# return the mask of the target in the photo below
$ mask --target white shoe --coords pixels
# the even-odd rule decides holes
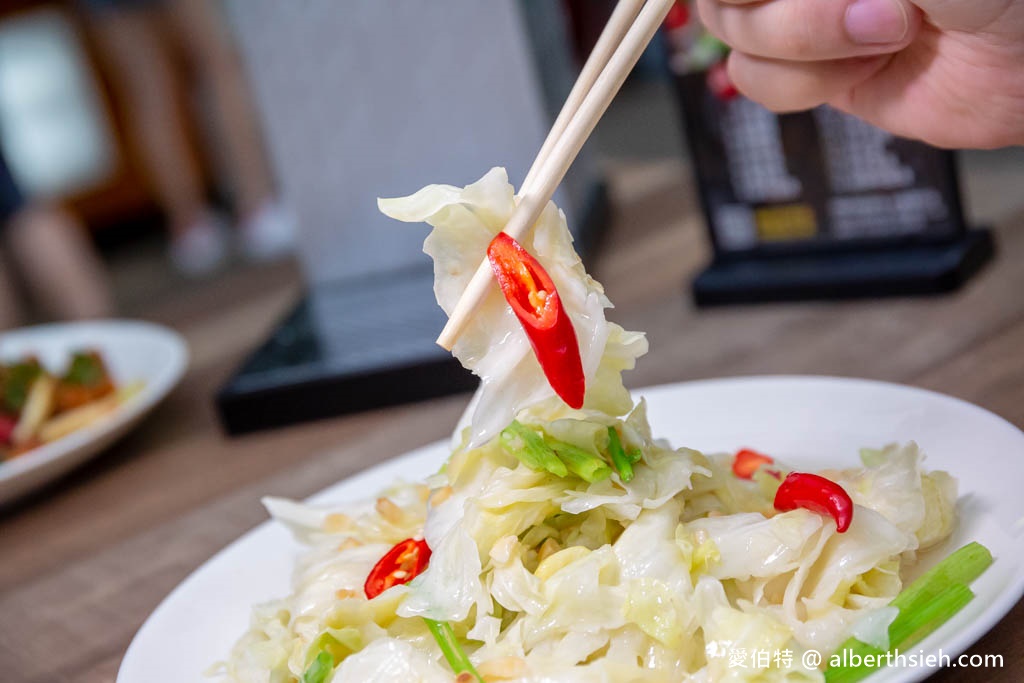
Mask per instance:
[[[240,232],[242,252],[250,260],[259,262],[273,260],[287,255],[293,252],[295,244],[296,222],[295,217],[288,208],[277,200],[271,200],[263,203],[261,207],[241,225]]]
[[[225,261],[228,253],[228,241],[224,229],[218,220],[208,215],[196,222],[182,234],[173,238],[169,247],[169,254],[171,262],[178,271],[187,277],[199,277],[212,273]]]

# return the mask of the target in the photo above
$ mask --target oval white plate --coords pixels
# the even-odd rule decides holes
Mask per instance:
[[[51,371],[58,372],[66,368],[72,352],[83,349],[95,349],[101,352],[118,387],[141,382],[141,390],[108,416],[91,425],[6,462],[0,462],[0,504],[9,501],[58,477],[103,449],[125,433],[158,403],[178,383],[188,364],[187,347],[182,337],[169,329],[154,324],[132,321],[90,321],[54,324],[16,330],[0,334],[0,359],[7,361],[33,354]]]
[[[837,378],[757,377],[694,382],[634,391],[648,400],[653,431],[674,443],[712,452],[750,446],[775,454],[794,466],[808,469],[858,465],[858,448],[915,439],[928,455],[927,467],[951,471],[960,481],[960,523],[949,542],[926,558],[930,562],[973,539],[987,545],[997,560],[971,587],[977,596],[964,610],[917,646],[928,652],[961,653],[997,623],[1024,594],[1024,498],[1018,490],[1024,479],[1024,436],[1019,429],[985,410],[953,398],[913,388],[877,382]],[[251,604],[288,594],[291,567],[300,548],[281,526],[268,522],[257,527],[216,555],[177,587],[150,616],[129,646],[117,677],[117,683],[177,683],[202,680],[202,672],[229,653],[232,644],[247,628]],[[382,464],[324,490],[309,500],[320,504],[360,499],[400,478],[412,481],[436,471],[446,454],[446,444],[436,443]],[[892,669],[876,673],[871,681],[918,681],[931,674],[931,668]]]

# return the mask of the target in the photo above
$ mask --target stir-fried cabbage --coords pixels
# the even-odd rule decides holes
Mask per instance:
[[[588,383],[584,409],[569,410],[551,392],[515,319],[498,293],[493,291],[454,349],[459,358],[482,377],[469,435],[460,435],[442,471],[426,483],[399,483],[373,500],[323,510],[276,498],[264,501],[273,516],[290,527],[307,550],[298,562],[291,596],[254,607],[250,628],[218,670],[229,680],[245,683],[304,683],[304,672],[326,652],[333,663],[332,683],[379,681],[453,681],[453,675],[427,625],[427,619],[446,622],[484,680],[540,683],[583,681],[822,681],[822,671],[805,668],[800,655],[810,647],[826,654],[852,635],[884,649],[895,609],[887,606],[902,588],[901,571],[917,551],[948,537],[955,519],[955,482],[943,472],[925,472],[915,443],[864,452],[864,467],[826,473],[846,488],[856,505],[849,531],[839,534],[832,519],[802,508],[778,513],[771,503],[778,480],[762,474],[746,481],[732,474],[729,457],[669,446],[652,435],[643,401],[631,402],[620,377],[647,348],[642,335],[626,332],[603,318],[609,304],[599,284],[587,276],[572,248],[562,213],[550,204],[526,244],[550,272],[579,333]],[[430,186],[405,199],[380,201],[383,211],[402,220],[430,222],[434,227],[425,248],[435,259],[437,300],[450,311],[492,238],[516,204],[503,170],[497,168],[469,187]],[[528,446],[521,440],[495,437],[514,420],[540,443],[575,449],[584,458],[609,459],[610,428],[633,459],[631,478],[610,467],[602,478],[553,473],[519,452]],[[432,553],[427,569],[411,581],[367,599],[362,586],[376,563],[394,544],[409,538],[424,538]]]
[[[838,472],[832,477],[844,487],[856,503],[876,508],[901,529],[916,536],[919,549],[927,549],[948,537],[955,521],[956,481],[947,472],[924,472],[923,467],[923,455],[916,443],[891,444],[880,450],[864,449],[861,455],[866,467]]]
[[[600,284],[588,276],[574,249],[564,214],[552,203],[548,204],[529,235],[520,243],[543,264],[554,283],[578,336],[587,388],[584,408],[612,415],[622,415],[631,408],[631,399],[622,384],[620,371],[633,368],[636,359],[648,350],[643,334],[627,331],[605,319],[604,310],[612,306]],[[405,198],[378,200],[381,211],[392,218],[413,223],[428,222],[433,228],[423,248],[434,260],[436,301],[450,315],[485,254],[490,241],[508,223],[517,201],[504,169],[495,167],[477,182],[461,189],[446,185],[430,185]],[[549,411],[557,411],[561,405],[544,376],[518,320],[508,306],[496,285],[476,310],[452,350],[458,359],[482,379],[471,422],[471,445],[480,445],[506,427],[517,410],[544,403]]]

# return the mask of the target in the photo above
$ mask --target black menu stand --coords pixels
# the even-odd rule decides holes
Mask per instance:
[[[694,162],[700,199],[714,252],[710,265],[693,280],[692,291],[697,305],[930,294],[955,290],[994,255],[994,243],[990,230],[968,229],[963,218],[954,153],[890,135],[857,119],[825,106],[803,113],[777,115],[740,96],[719,97],[709,90],[704,72],[677,76],[686,130]]]

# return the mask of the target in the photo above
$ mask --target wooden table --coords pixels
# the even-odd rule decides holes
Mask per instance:
[[[182,329],[192,344],[194,363],[184,382],[132,436],[58,485],[0,515],[0,679],[6,683],[111,682],[132,635],[159,601],[181,580],[217,550],[266,517],[257,499],[264,494],[304,497],[371,464],[447,435],[463,407],[466,396],[383,410],[229,440],[219,433],[210,396],[248,347],[255,343],[298,291],[294,271],[259,280],[266,289],[253,296],[254,282],[237,281],[199,313],[180,303],[151,314]],[[616,214],[594,268],[617,306],[610,316],[628,329],[648,330],[652,351],[628,377],[632,386],[717,376],[772,373],[807,373],[869,377],[917,385],[970,400],[1024,426],[1024,216],[999,224],[1000,259],[959,293],[944,297],[863,302],[778,305],[695,311],[684,294],[684,284],[707,258],[707,248],[684,168],[676,162],[617,165],[609,169]],[[1006,668],[942,671],[934,680],[1017,681],[1024,658],[1024,605],[1020,604],[970,652],[1003,655]]]

